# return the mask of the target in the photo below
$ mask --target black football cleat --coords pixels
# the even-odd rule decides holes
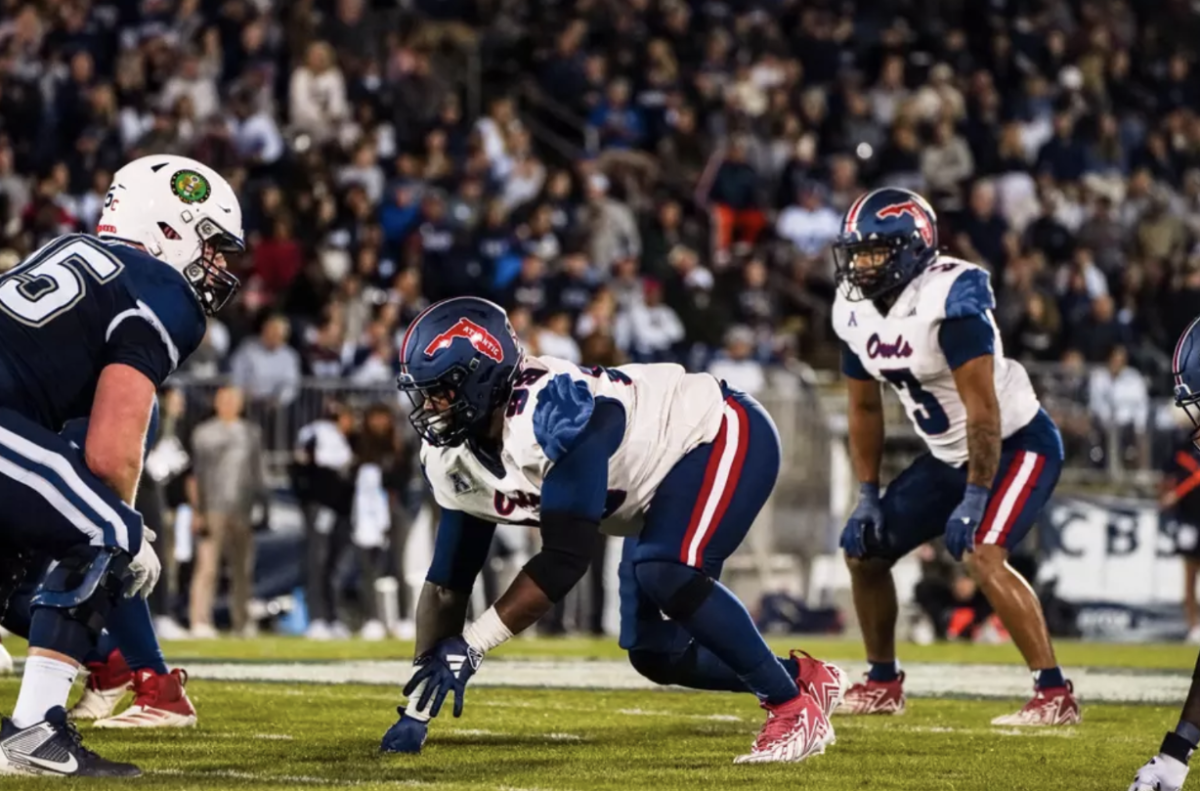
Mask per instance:
[[[61,705],[48,710],[45,721],[20,730],[7,718],[0,720],[0,774],[26,774],[73,777],[113,777],[128,778],[141,776],[141,770],[133,765],[106,760],[82,745],[82,736],[68,719],[66,710]]]

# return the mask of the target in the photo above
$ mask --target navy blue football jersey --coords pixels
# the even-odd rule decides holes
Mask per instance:
[[[200,345],[206,330],[206,319],[200,301],[180,272],[136,248],[79,234],[64,236],[43,247],[18,266],[0,276],[0,404],[13,409],[57,432],[67,420],[89,415],[100,373],[108,364],[123,363],[141,371],[157,386]]]

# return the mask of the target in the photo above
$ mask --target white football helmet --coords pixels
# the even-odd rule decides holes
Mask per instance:
[[[224,306],[240,287],[238,279],[216,262],[217,254],[232,255],[245,250],[242,213],[237,196],[227,180],[207,166],[190,158],[173,155],[139,157],[116,172],[105,200],[96,231],[98,237],[139,244],[151,254],[181,273],[196,292],[206,313],[212,316]]]

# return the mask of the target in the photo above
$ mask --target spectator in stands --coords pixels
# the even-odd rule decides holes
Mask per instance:
[[[338,126],[349,117],[345,80],[341,71],[338,67],[333,49],[325,42],[317,41],[309,45],[302,65],[292,73],[289,88],[289,116],[296,131],[311,135],[317,145],[333,138],[338,131]]]
[[[240,388],[253,403],[270,409],[285,407],[291,404],[297,395],[301,373],[300,357],[295,349],[287,345],[291,324],[283,314],[273,314],[264,321],[258,338],[247,338],[235,351],[231,360],[231,379],[234,385]]]
[[[1117,344],[1109,353],[1107,365],[1094,368],[1090,376],[1088,392],[1089,410],[1098,427],[1108,435],[1116,438],[1117,449],[1126,463],[1135,462],[1144,455],[1143,441],[1150,416],[1150,402],[1145,378],[1128,364],[1127,349]]]
[[[781,238],[791,242],[799,253],[811,259],[827,254],[829,247],[841,231],[841,215],[826,205],[824,191],[819,183],[809,180],[799,186],[794,202],[780,213],[777,221],[776,234]]]
[[[662,302],[662,285],[657,281],[648,279],[643,282],[643,295],[632,300],[631,304],[617,315],[613,335],[616,345],[631,361],[640,363],[673,362],[676,358],[674,350],[684,339],[685,335],[682,323],[672,308]]]
[[[708,371],[718,379],[726,382],[732,387],[753,396],[762,392],[767,384],[766,374],[762,365],[754,357],[756,339],[753,330],[742,325],[736,325],[728,331],[723,355],[719,356],[710,363]]]
[[[609,179],[597,172],[589,177],[587,183],[587,201],[583,211],[582,224],[589,238],[588,252],[591,263],[603,277],[607,276],[613,264],[623,258],[640,256],[642,249],[640,233],[632,212],[627,206],[609,197]]]
[[[197,536],[190,606],[191,635],[196,638],[209,638],[217,636],[213,624],[213,608],[223,557],[228,561],[230,585],[229,607],[232,630],[237,635],[250,636],[257,630],[249,618],[249,604],[253,594],[255,556],[252,514],[256,506],[263,507],[265,500],[263,445],[259,427],[242,418],[243,401],[241,391],[235,387],[224,387],[217,391],[214,403],[216,415],[196,427],[191,442],[199,510],[193,515],[192,527]]]
[[[306,635],[309,639],[320,640],[349,636],[349,631],[339,618],[334,580],[336,569],[350,539],[350,521],[353,499],[352,473],[355,460],[349,438],[354,430],[354,414],[340,403],[328,401],[321,418],[302,427],[297,436],[292,469],[292,480],[303,512],[305,525],[305,591],[310,620]]]
[[[744,136],[736,136],[726,149],[719,150],[710,158],[697,190],[697,202],[710,208],[715,226],[715,249],[718,254],[728,254],[735,240],[744,247],[753,246],[765,226],[767,219],[763,207],[760,175],[748,160],[749,142]]]
[[[572,316],[567,310],[557,310],[549,315],[542,328],[537,334],[536,342],[541,354],[560,358],[576,364],[583,362],[579,347],[572,335]]]

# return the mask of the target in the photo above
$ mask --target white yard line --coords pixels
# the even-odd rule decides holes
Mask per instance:
[[[636,690],[658,688],[622,661],[496,660],[484,663],[471,685],[479,687],[507,687]],[[408,662],[363,661],[359,662],[303,663],[198,663],[188,665],[189,676],[194,679],[253,682],[263,681],[332,684],[350,683],[397,686],[412,672]],[[938,663],[907,663],[905,693],[914,697],[1024,698],[1032,692],[1028,674],[1020,667],[1009,665],[965,665]],[[1186,695],[1191,680],[1188,674],[1161,672],[1127,672],[1098,669],[1067,669],[1079,697],[1086,702],[1179,703]],[[851,677],[866,668],[846,665]],[[709,719],[724,719],[723,715],[705,715]]]

